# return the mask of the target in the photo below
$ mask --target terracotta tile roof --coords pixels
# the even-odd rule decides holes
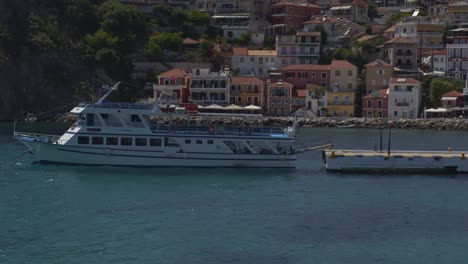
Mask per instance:
[[[375,38],[379,36],[380,35],[365,35],[361,37],[356,40],[356,42],[364,42]]]
[[[369,94],[365,96],[363,96],[363,99],[376,98],[385,98],[387,94],[387,90],[389,89],[380,89],[375,91],[374,91]]]
[[[297,96],[300,97],[306,97],[307,93],[307,91],[305,90],[297,90]]]
[[[319,71],[322,70],[327,71],[331,69],[331,65],[327,65],[311,64],[292,64],[290,65],[285,66],[279,70],[285,71],[292,70],[315,71]]]
[[[336,18],[320,16],[321,17],[316,17],[308,21],[304,22],[304,24],[322,24],[328,22],[336,22],[337,20]]]
[[[276,50],[248,50],[248,55],[251,56],[275,56],[277,55]]]
[[[366,66],[364,67],[380,66],[387,66],[392,67],[392,65],[386,62],[379,59],[376,60],[371,62],[363,66]]]
[[[184,69],[178,68],[174,68],[159,75],[159,78],[163,78],[174,79],[182,78],[187,75],[187,73]]]
[[[272,7],[281,6],[291,6],[306,7],[317,8],[321,9],[321,7],[317,5],[307,3],[303,4],[294,3],[290,2],[281,2],[271,5]]]
[[[332,60],[331,64],[331,68],[354,68],[357,67],[346,60]]]
[[[384,43],[387,44],[416,44],[416,42],[409,38],[403,37],[396,37]]]
[[[395,32],[395,28],[397,27],[393,26],[389,28],[384,31],[385,33],[394,32]]]
[[[200,41],[189,38],[186,38],[183,40],[183,44],[186,45],[197,45],[200,43],[198,42]]]
[[[248,55],[248,48],[246,47],[233,47],[233,55]]]
[[[263,81],[260,79],[256,77],[252,76],[234,76],[232,77],[231,78],[231,83],[234,84],[263,84]]]
[[[410,84],[421,84],[421,82],[415,79],[411,78],[399,78],[393,77],[391,78],[390,79],[390,83],[395,84],[401,83]]]
[[[463,96],[463,94],[455,90],[451,90],[453,91],[450,91],[446,93],[442,94],[442,97],[458,97]]]

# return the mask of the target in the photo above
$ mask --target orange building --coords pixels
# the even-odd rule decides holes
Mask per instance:
[[[241,106],[255,105],[263,108],[265,107],[264,102],[264,94],[265,86],[264,81],[256,77],[250,76],[235,76],[231,78],[230,99],[230,104],[235,104]]]

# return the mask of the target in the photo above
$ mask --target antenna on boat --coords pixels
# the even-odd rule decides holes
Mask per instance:
[[[390,154],[391,144],[391,126],[389,126],[389,130],[388,145],[388,149],[387,153],[389,157]]]
[[[380,129],[380,151],[384,150],[383,149],[383,120],[381,120]]]
[[[99,99],[96,103],[97,104],[102,104],[112,92],[118,90],[118,86],[119,86],[121,82],[119,80],[119,82],[114,85],[114,86],[110,88],[103,86],[104,89],[108,90],[106,94]]]

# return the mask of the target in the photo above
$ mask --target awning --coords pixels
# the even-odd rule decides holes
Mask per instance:
[[[230,105],[226,107],[223,108],[226,110],[239,110],[243,109],[243,108],[237,105],[233,104]]]
[[[205,109],[225,109],[221,106],[216,104],[211,104],[213,105],[210,105],[206,107],[203,108]]]
[[[253,110],[259,110],[262,108],[254,105],[250,105],[245,107],[244,108],[244,109]]]
[[[457,100],[457,97],[442,97],[441,100],[444,101],[452,101]]]
[[[340,10],[351,9],[351,6],[333,6],[335,7],[331,7],[330,10]]]
[[[434,113],[439,113],[452,112],[452,110],[444,108],[440,108],[434,109],[435,108],[430,108],[428,109],[427,109],[423,112]]]

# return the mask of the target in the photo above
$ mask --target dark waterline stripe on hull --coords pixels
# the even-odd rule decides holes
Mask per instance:
[[[167,165],[123,165],[101,164],[93,164],[77,163],[59,162],[43,160],[33,162],[33,164],[50,165],[55,165],[78,166],[97,166],[102,167],[106,166],[113,167],[119,167],[142,168],[154,168],[158,167],[175,168],[180,168],[180,165],[175,166]],[[282,169],[295,169],[295,166],[276,167],[266,166],[186,166],[193,168],[237,168],[241,169],[256,168],[261,168]]]
[[[121,156],[125,157],[144,158],[152,158],[159,159],[157,158],[166,159],[172,159],[193,160],[230,160],[234,161],[245,160],[252,160],[251,158],[237,159],[215,158],[196,158],[174,157],[160,157],[135,155],[113,154],[98,153],[82,151],[70,150],[58,148],[56,149],[60,151],[71,152],[94,155],[109,156]],[[258,159],[255,161],[294,161],[297,159]]]

